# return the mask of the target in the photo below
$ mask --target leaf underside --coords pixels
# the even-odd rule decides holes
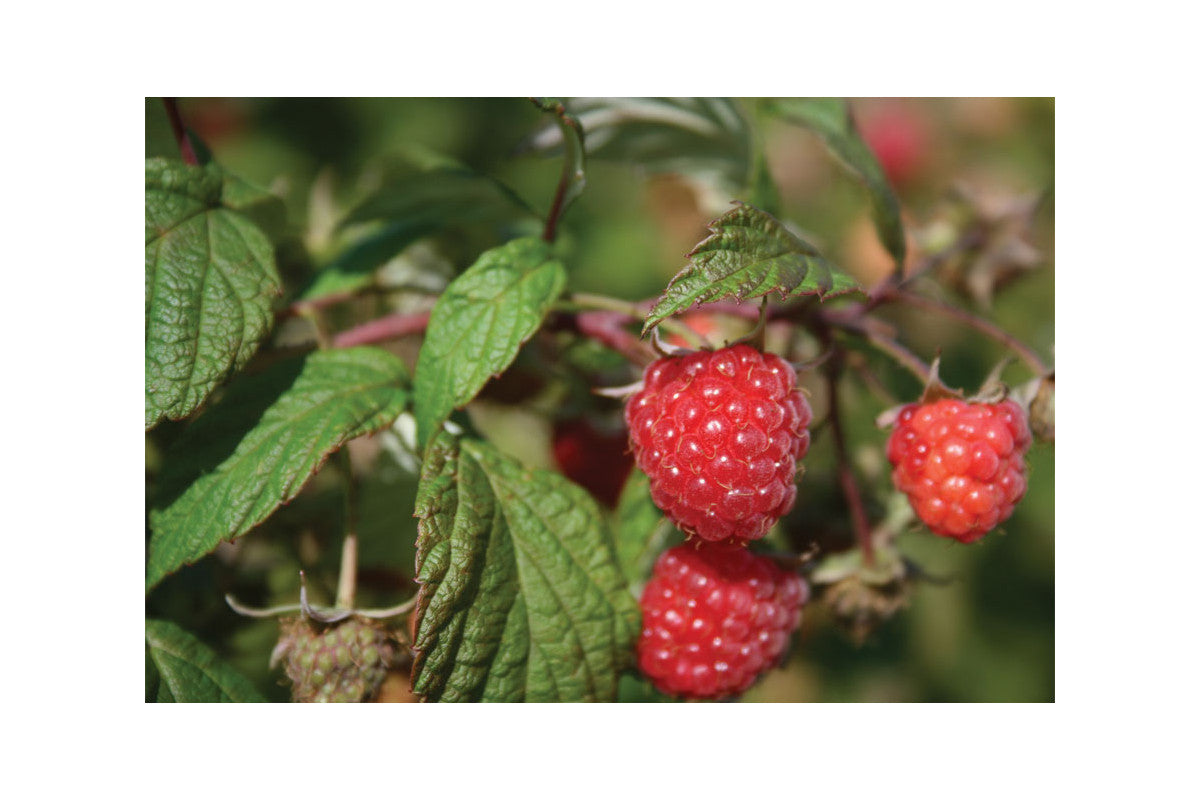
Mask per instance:
[[[472,399],[493,375],[501,374],[514,360],[521,345],[534,334],[565,285],[566,275],[563,265],[552,257],[549,245],[537,238],[522,238],[485,252],[471,267],[449,284],[432,310],[426,337],[419,353],[414,383],[414,404],[419,442],[423,447],[455,408],[460,408]]]
[[[145,362],[145,426],[147,430],[165,419],[181,419],[193,412],[222,381],[245,364],[269,332],[273,321],[270,304],[282,291],[271,243],[255,224],[241,214],[220,206],[224,176],[217,166],[197,167],[158,158],[146,161]]]
[[[698,304],[726,298],[747,300],[775,292],[783,299],[804,295],[815,295],[821,299],[861,290],[856,280],[838,269],[811,245],[788,230],[780,221],[754,206],[736,201],[735,207],[709,224],[711,235],[699,243],[688,255],[691,263],[675,276],[646,319],[643,334],[666,318]]]
[[[380,429],[395,420],[408,404],[407,375],[403,364],[391,354],[373,347],[315,352],[234,383],[225,397],[184,432],[169,456],[161,477],[162,495],[151,514],[152,533],[147,570],[147,590],[167,574],[208,554],[221,542],[242,536],[295,496],[328,455],[352,439]]]
[[[159,620],[145,620],[146,657],[146,702],[266,702],[251,683],[218,657],[213,651],[189,633],[173,623]]]
[[[628,666],[639,625],[637,607],[623,580],[600,510],[586,492],[554,472],[527,470],[482,441],[458,440],[442,432],[426,452],[416,506],[419,528],[417,562],[419,583],[413,684],[415,692],[436,701],[615,701],[620,671]]]

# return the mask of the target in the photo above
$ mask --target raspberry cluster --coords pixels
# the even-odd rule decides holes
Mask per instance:
[[[642,389],[630,398],[625,413],[638,466],[649,476],[653,500],[680,529],[708,541],[760,539],[794,505],[796,465],[808,450],[811,409],[797,388],[795,370],[781,358],[741,344],[719,350],[658,359],[646,369]]]
[[[379,623],[356,616],[335,624],[324,625],[303,617],[281,620],[282,635],[273,655],[272,665],[284,658],[286,674],[292,682],[292,693],[294,702],[363,702],[372,699],[378,691],[396,654],[394,640]]]
[[[685,543],[661,554],[641,598],[643,628],[638,647],[638,665],[660,691],[688,698],[717,698],[745,692],[764,671],[777,664],[800,617],[800,608],[807,598],[807,587],[798,575],[784,571],[768,559],[754,554],[739,544],[705,543],[698,547]]]
[[[1011,399],[998,403],[974,403],[956,399],[942,399],[932,403],[907,405],[901,412],[887,445],[887,456],[893,467],[894,485],[907,495],[915,512],[933,533],[967,543],[976,541],[1009,517],[1026,490],[1024,456],[1032,441],[1024,411]]]

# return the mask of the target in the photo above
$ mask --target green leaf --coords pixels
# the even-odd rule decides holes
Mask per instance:
[[[678,530],[666,520],[651,498],[648,478],[641,470],[635,469],[631,474],[620,496],[616,513],[615,536],[617,554],[626,579],[636,594],[648,579],[658,556],[669,546],[683,540]]]
[[[287,214],[286,205],[282,198],[242,178],[225,171],[223,175],[221,202],[226,208],[239,212],[255,223],[270,237],[284,236],[287,228]]]
[[[727,98],[576,98],[565,101],[566,107],[578,120],[586,136],[586,149],[588,157],[631,164],[653,173],[681,173],[738,189],[745,185],[749,171],[752,143],[750,126],[737,104]],[[546,128],[531,138],[526,147],[541,152],[554,152],[563,145],[564,133],[556,128]]]
[[[151,589],[163,576],[210,553],[221,541],[237,539],[265,520],[277,507],[293,498],[328,455],[350,440],[389,425],[404,409],[408,399],[406,370],[400,361],[383,350],[368,347],[317,352],[234,383],[221,402],[186,430],[169,455],[161,477],[162,494],[152,514],[146,587]]]
[[[742,300],[759,297],[774,291],[783,299],[803,295],[817,295],[820,299],[860,290],[859,284],[820,255],[814,247],[786,229],[779,220],[751,205],[737,202],[734,209],[708,224],[712,234],[702,241],[688,254],[691,264],[675,276],[646,319],[643,334],[665,319],[696,304],[730,297]]]
[[[581,195],[586,185],[584,134],[580,122],[569,114],[561,101],[548,98],[535,98],[534,101],[540,110],[554,114],[563,140],[566,144],[561,183],[566,188],[559,202],[558,216],[562,216],[573,201]]]
[[[565,287],[566,275],[563,265],[552,257],[550,246],[539,238],[521,238],[483,253],[472,266],[450,284],[433,308],[425,339],[419,354],[415,377],[414,400],[419,446],[423,447],[453,410],[468,403],[493,375],[501,374],[514,360],[521,345],[537,331],[550,307]]]
[[[337,293],[358,290],[370,284],[377,270],[416,241],[436,231],[438,226],[424,223],[398,222],[389,224],[379,230],[364,237],[346,249],[316,275],[313,281],[300,297],[304,300],[311,300]]]
[[[437,225],[482,222],[496,223],[509,222],[534,215],[526,203],[505,185],[496,180],[459,166],[440,166],[429,170],[407,173],[387,183],[350,212],[341,225],[381,220],[407,223],[411,225]]]
[[[269,332],[272,322],[271,303],[282,291],[271,244],[263,233],[242,215],[219,206],[224,174],[214,165],[199,168],[157,157],[146,161],[145,386],[145,428],[151,428],[163,419],[180,419],[192,413],[225,378],[243,366]]]
[[[588,493],[554,472],[525,469],[484,442],[455,439],[444,432],[428,447],[417,497],[419,590],[413,674],[414,692],[438,701],[615,701],[620,673],[630,662],[639,627],[638,608],[623,580],[611,542],[602,526],[603,515]]]
[[[788,121],[807,128],[817,135],[844,168],[868,190],[872,216],[879,238],[894,259],[898,269],[905,263],[906,245],[899,203],[877,158],[859,135],[845,100],[833,98],[787,98],[767,102],[767,110]]]
[[[173,623],[157,620],[145,620],[146,657],[146,702],[266,702],[249,681],[224,662],[210,649],[192,635]]]
[[[618,701],[622,703],[662,703],[679,702],[681,700],[661,692],[646,678],[639,674],[627,673],[622,675],[620,679]]]

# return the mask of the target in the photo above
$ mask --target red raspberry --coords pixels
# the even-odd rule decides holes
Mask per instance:
[[[1026,490],[1024,455],[1032,442],[1024,411],[1012,400],[996,404],[972,403],[955,399],[943,399],[932,403],[908,405],[902,410],[888,442],[887,453],[896,487],[907,495],[915,512],[933,533],[967,543],[975,541],[1009,517]]]
[[[703,337],[711,337],[715,340],[715,336],[719,331],[719,325],[716,318],[712,315],[704,312],[694,312],[684,315],[681,321],[689,328]],[[671,334],[667,339],[667,343],[679,347],[688,347],[691,343],[680,334]]]
[[[728,543],[703,544],[699,547],[681,544],[660,555],[641,598],[643,628],[638,648],[639,667],[662,692],[693,698],[714,698],[745,692],[764,671],[777,664],[800,617],[800,608],[807,599],[807,587],[798,575],[784,571],[769,559],[754,554],[741,545]]]
[[[930,138],[924,118],[914,108],[902,105],[889,108],[861,117],[860,128],[863,139],[875,154],[889,181],[894,185],[903,185],[918,177],[925,166],[931,151]]]
[[[553,432],[553,454],[558,467],[570,480],[586,489],[599,502],[611,508],[616,506],[623,486],[633,466],[633,459],[628,450],[628,438],[622,430],[609,433],[598,430],[585,419],[556,421]]]
[[[795,370],[780,358],[741,344],[720,350],[659,359],[646,368],[642,390],[631,397],[624,411],[638,465],[650,477],[652,499],[680,529],[710,541],[759,538],[794,505],[796,463],[808,451],[811,408],[796,387]]]

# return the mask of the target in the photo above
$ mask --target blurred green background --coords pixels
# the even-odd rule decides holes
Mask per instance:
[[[785,663],[746,695],[746,701],[1050,701],[1054,699],[1054,446],[1036,443],[1029,457],[1029,492],[1003,530],[967,547],[914,528],[899,538],[900,550],[947,585],[919,584],[910,605],[859,647],[837,629],[814,603]],[[351,242],[336,224],[348,209],[386,180],[394,158],[417,151],[440,152],[508,185],[541,215],[550,204],[560,168],[559,159],[525,152],[522,143],[548,120],[526,99],[180,99],[182,118],[224,167],[283,198],[287,218],[276,233],[282,274],[294,292]],[[933,242],[967,202],[973,213],[998,218],[1038,197],[1029,225],[1013,235],[1041,255],[1035,267],[1016,255],[1021,268],[999,269],[1002,284],[990,299],[922,283],[922,290],[979,310],[1053,362],[1054,322],[1053,216],[1054,108],[1052,99],[863,99],[851,101],[856,119],[895,183],[915,250]],[[147,615],[177,621],[227,658],[273,700],[288,698],[280,673],[267,668],[278,624],[234,616],[221,599],[227,591],[257,606],[296,602],[299,568],[305,569],[316,601],[329,602],[336,581],[344,497],[337,476],[325,468],[296,499],[249,536],[164,581],[147,599]],[[591,158],[586,191],[564,217],[560,237],[573,289],[638,300],[659,294],[713,219],[745,192],[712,182]],[[811,134],[774,120],[756,119],[756,133],[779,191],[783,217],[795,223],[827,254],[869,286],[886,275],[891,265],[872,231],[862,190],[834,165]],[[351,454],[362,478],[362,604],[392,605],[412,593],[415,480],[385,436],[355,443]],[[843,389],[848,440],[874,516],[882,514],[892,490],[874,417],[887,406],[883,392],[908,401],[920,392],[915,380],[865,348],[861,362],[881,379],[875,392],[849,375]],[[879,314],[900,327],[902,339],[926,360],[941,348],[943,378],[973,391],[1004,354],[1000,347],[952,321],[889,308]],[[809,538],[850,543],[849,523],[832,472],[832,447],[818,431],[797,504],[781,535],[794,548]],[[552,468],[549,419],[543,408],[484,401],[471,407],[472,422],[528,464]],[[464,268],[491,242],[476,231],[453,231],[410,249],[406,262],[446,276]],[[146,155],[178,156],[160,99],[146,99]],[[182,424],[166,424],[147,435],[147,497],[152,497],[156,472]],[[333,321],[341,328],[422,300],[399,298],[354,304]],[[304,339],[303,326],[282,325],[275,335],[276,346]],[[392,349],[413,364],[419,339],[397,342]],[[1026,366],[1012,365],[1004,378],[1018,384],[1032,377]],[[812,383],[817,420],[823,416],[823,388]],[[754,121],[753,103],[745,102],[745,118]]]

